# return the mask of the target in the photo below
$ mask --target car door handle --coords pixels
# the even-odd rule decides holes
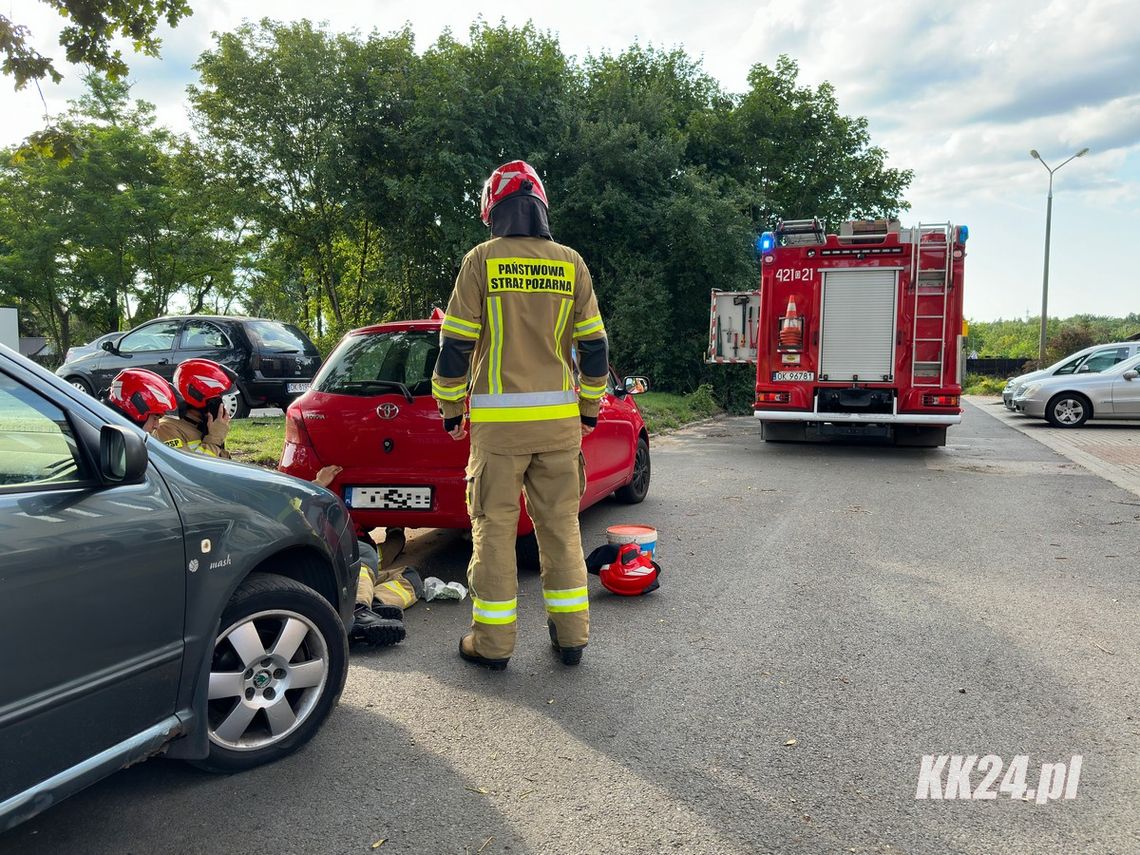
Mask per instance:
[[[157,361],[156,365],[167,365],[169,364],[169,360],[167,359],[162,359]]]

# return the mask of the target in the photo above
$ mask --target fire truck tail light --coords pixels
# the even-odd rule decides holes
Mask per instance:
[[[762,392],[757,394],[757,402],[770,403],[790,403],[790,393],[786,392]]]
[[[923,406],[934,407],[955,407],[960,405],[960,396],[956,395],[924,395],[922,399]]]

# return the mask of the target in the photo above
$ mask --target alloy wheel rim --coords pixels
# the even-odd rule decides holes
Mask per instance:
[[[1079,421],[1083,415],[1084,410],[1083,406],[1079,401],[1072,399],[1064,399],[1056,404],[1054,408],[1054,414],[1058,420],[1065,424],[1074,424]]]
[[[268,610],[244,617],[220,633],[215,643],[208,688],[208,732],[211,743],[235,751],[253,751],[278,743],[293,734],[312,714],[322,694],[329,676],[329,651],[323,636],[310,618],[290,610]]]

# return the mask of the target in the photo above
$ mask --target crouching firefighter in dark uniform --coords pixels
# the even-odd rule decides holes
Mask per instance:
[[[440,351],[433,378],[433,389],[447,432],[457,441],[467,436],[463,418],[471,369],[470,410],[471,451],[467,471],[467,506],[472,521],[473,555],[467,572],[473,607],[472,631],[460,641],[460,656],[470,662],[497,670],[505,668],[516,643],[517,574],[515,548],[521,491],[538,538],[544,599],[551,641],[564,664],[577,666],[589,636],[587,580],[578,522],[579,501],[586,487],[580,440],[594,428],[608,373],[608,344],[588,269],[578,252],[553,241],[548,223],[548,202],[541,180],[529,164],[515,160],[496,169],[484,186],[480,212],[493,237],[465,255],[442,325]],[[581,377],[576,391],[571,352],[575,345]]]

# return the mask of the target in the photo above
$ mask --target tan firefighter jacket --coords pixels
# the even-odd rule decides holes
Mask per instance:
[[[162,417],[154,433],[154,437],[168,446],[181,450],[221,458],[230,459],[231,455],[224,447],[225,435],[228,429],[219,429],[209,434],[205,434],[201,425],[187,418],[168,415]]]
[[[469,390],[472,444],[496,453],[534,453],[577,447],[581,440],[581,418],[596,419],[609,371],[606,335],[587,266],[577,251],[541,237],[496,237],[475,247],[464,257],[441,329],[440,354],[433,377],[433,394],[445,419],[463,415]],[[575,377],[572,348],[576,349],[580,377]]]

